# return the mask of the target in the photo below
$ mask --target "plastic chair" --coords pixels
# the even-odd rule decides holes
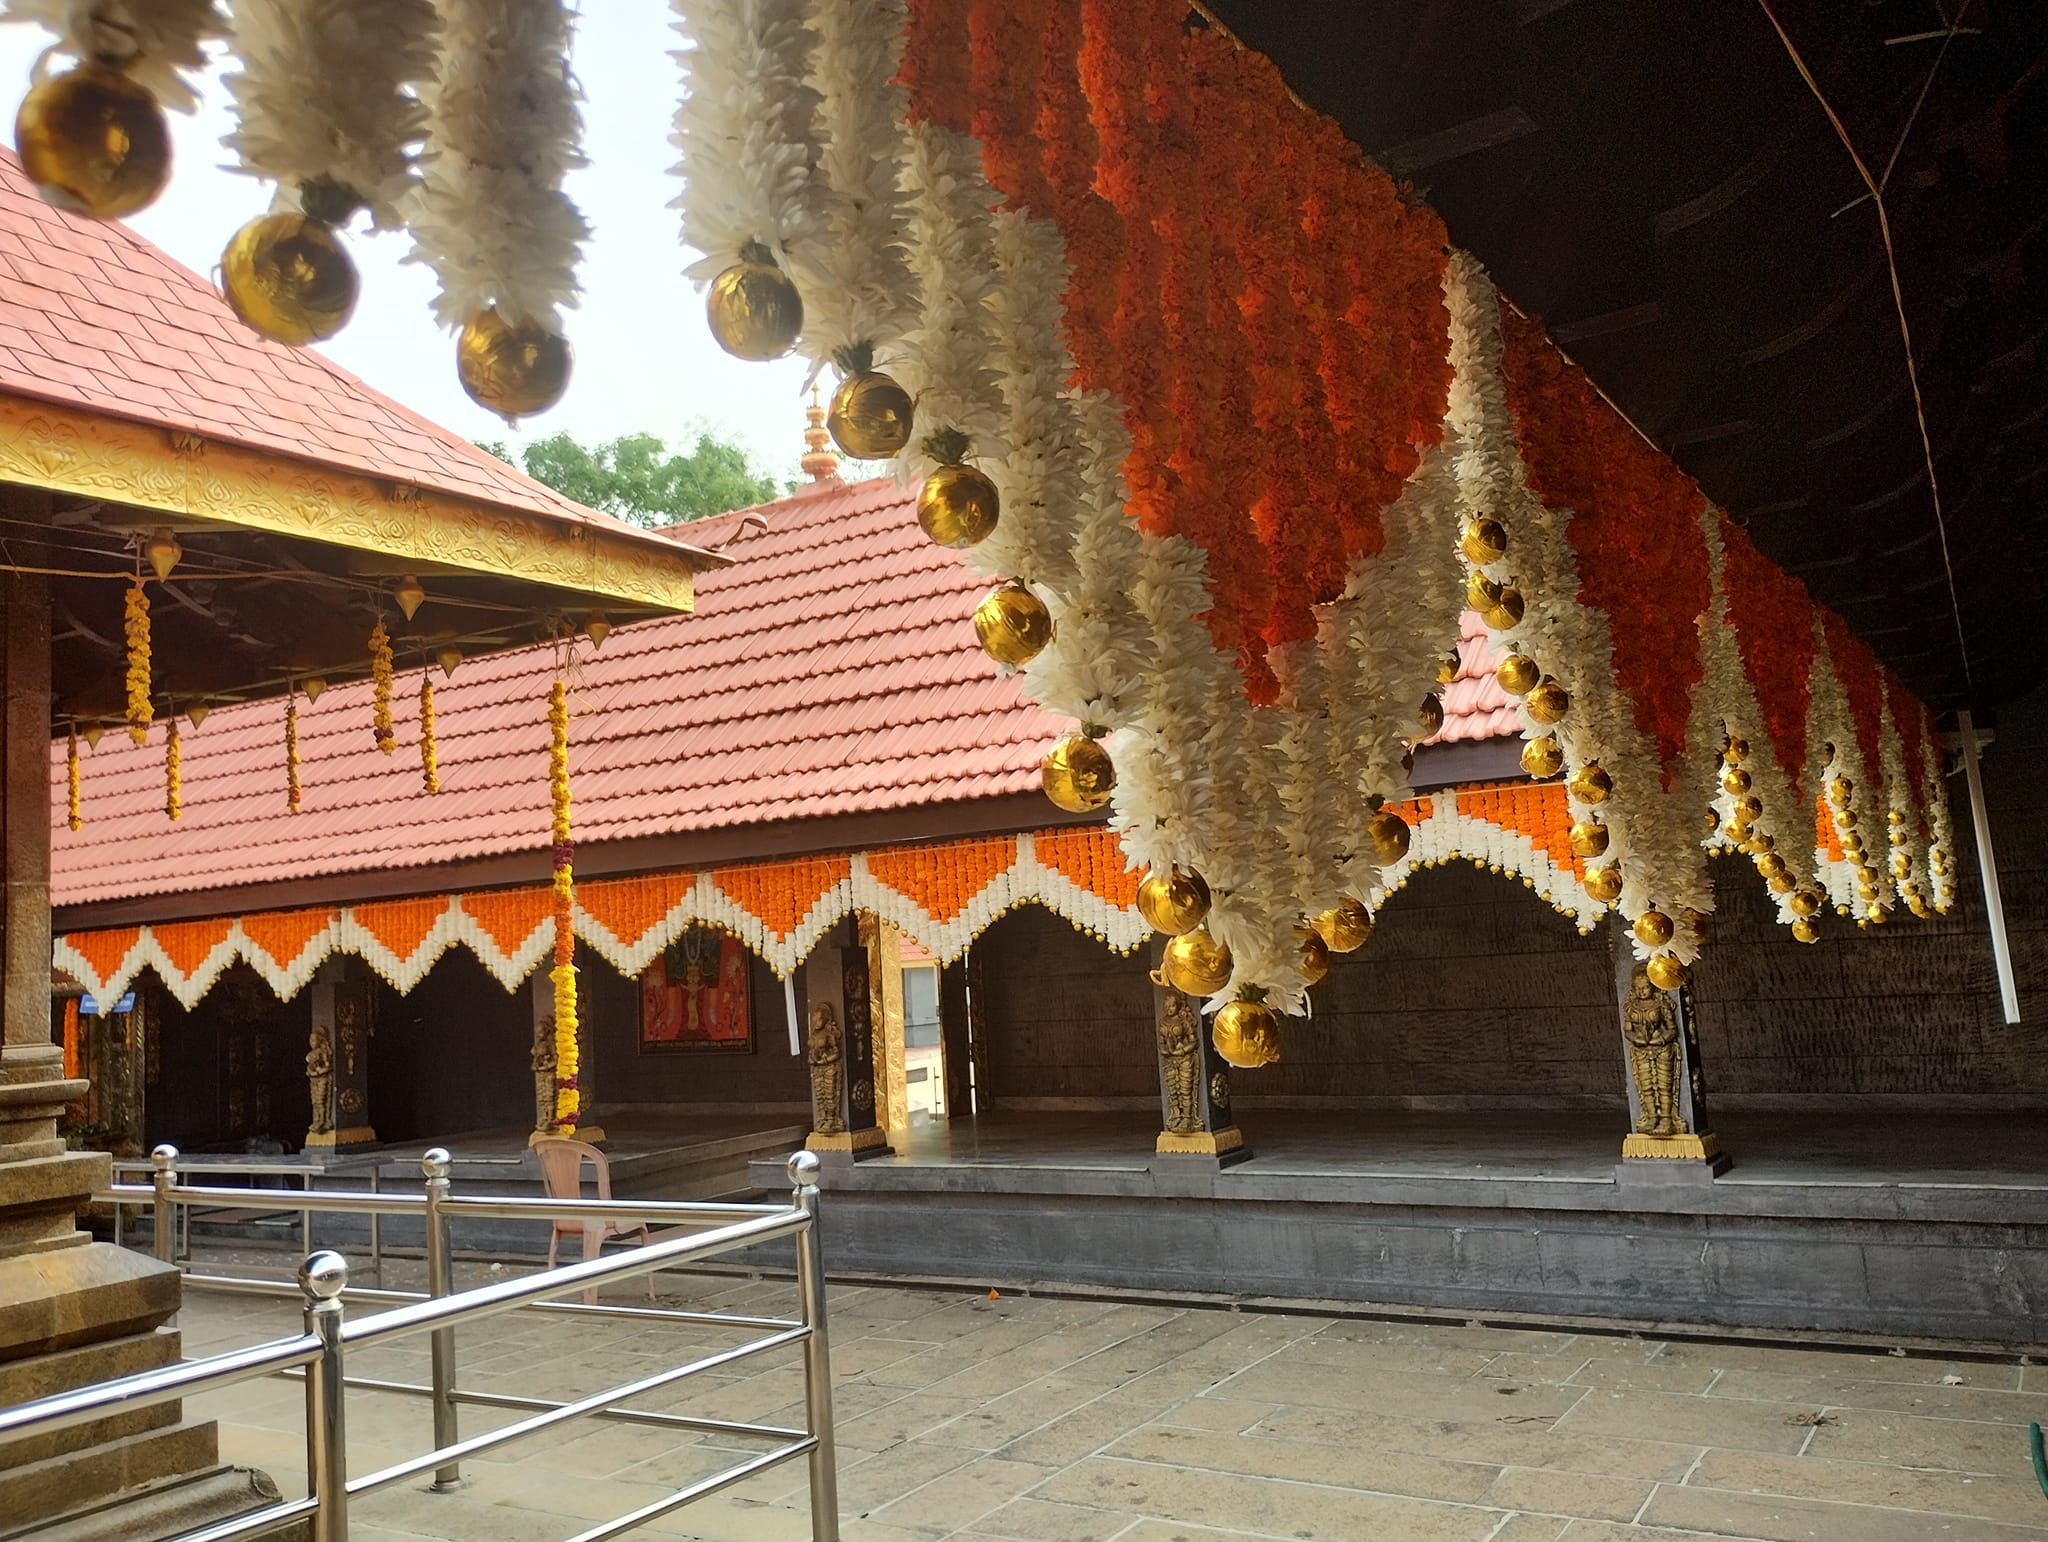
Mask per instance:
[[[548,1195],[552,1199],[573,1200],[583,1199],[582,1166],[587,1160],[595,1170],[598,1200],[612,1199],[608,1157],[588,1142],[550,1136],[535,1142],[531,1148],[538,1158]],[[650,1239],[645,1223],[623,1225],[611,1220],[558,1217],[553,1219],[547,1266],[556,1268],[561,1238],[581,1236],[585,1261],[598,1257],[606,1240],[630,1240],[645,1247]],[[648,1300],[655,1300],[653,1274],[646,1275]],[[583,1303],[594,1304],[597,1295],[594,1288],[584,1291]]]

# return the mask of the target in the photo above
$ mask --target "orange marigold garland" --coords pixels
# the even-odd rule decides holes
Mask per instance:
[[[393,662],[389,634],[380,616],[368,641],[372,671],[374,736],[378,749],[387,755],[395,752],[396,740],[392,714]]]
[[[288,812],[295,814],[301,811],[300,754],[299,746],[297,692],[295,685],[289,695],[285,723],[285,751]]]
[[[420,683],[419,704],[420,726],[420,749],[423,784],[426,793],[432,795],[441,791],[435,730],[436,722],[434,690],[430,674],[423,669]]]
[[[182,754],[180,730],[174,713],[166,721],[165,756],[166,795],[165,811],[170,820],[177,821],[182,819]]]
[[[568,683],[559,674],[550,689],[548,714],[550,727],[549,776],[552,813],[552,898],[554,914],[553,966],[551,972],[555,1017],[556,1078],[555,1127],[564,1134],[574,1134],[579,1115],[577,986],[574,959],[573,903],[574,896],[568,753]]]
[[[150,604],[139,576],[125,590],[123,624],[126,659],[125,679],[128,729],[132,741],[139,746],[146,742],[147,728],[154,715],[150,692],[152,668],[150,617]]]
[[[70,729],[67,738],[67,828],[74,833],[82,829],[81,784],[81,774],[77,732],[75,726]]]
[[[1079,383],[1099,386],[1116,377],[1116,354],[1109,337],[1124,249],[1123,219],[1096,188],[1097,138],[1078,67],[1083,37],[1080,0],[1053,0],[1045,22],[1039,112],[1035,127],[1045,179],[1072,270],[1065,298],[1069,341]]]
[[[1782,572],[1758,551],[1749,536],[1723,515],[1721,526],[1724,548],[1723,581],[1744,667],[1779,766],[1800,796],[1810,798],[1816,790],[1805,779],[1812,662],[1814,653],[1813,608],[1801,581]]]

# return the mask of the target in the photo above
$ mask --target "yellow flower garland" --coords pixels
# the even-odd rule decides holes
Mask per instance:
[[[555,1011],[556,1082],[555,1125],[560,1134],[574,1134],[579,1113],[577,984],[574,963],[573,900],[573,846],[571,838],[568,750],[568,684],[559,674],[549,695],[550,753],[549,773],[552,813],[552,887],[555,930],[551,976]]]
[[[380,617],[368,641],[372,668],[374,704],[374,733],[378,749],[387,754],[394,753],[396,744],[392,713],[393,663],[389,635]]]
[[[298,735],[298,713],[295,687],[289,698],[285,722],[285,739],[287,782],[287,811],[296,815],[301,809],[300,759]]]
[[[427,794],[437,794],[441,791],[435,734],[435,700],[430,675],[423,671],[421,679],[419,703],[420,717],[420,748],[424,789]]]
[[[127,655],[126,673],[127,722],[131,739],[137,746],[146,742],[147,726],[153,719],[153,707],[150,698],[151,673],[150,604],[139,577],[132,581],[125,593],[123,627]]]
[[[181,739],[176,714],[168,718],[165,745],[166,798],[166,812],[169,819],[177,821],[182,819]]]
[[[82,828],[81,775],[77,733],[75,727],[68,733],[67,754],[67,824],[70,831],[77,832]]]

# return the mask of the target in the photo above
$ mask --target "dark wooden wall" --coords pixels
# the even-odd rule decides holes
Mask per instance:
[[[993,1106],[1028,1106],[1041,1100],[1146,1104],[1157,1102],[1158,1090],[1152,992],[1144,956],[1120,957],[1049,910],[1027,903],[997,920],[973,946],[980,972],[982,1019],[988,1030],[989,1097]]]
[[[491,1128],[532,1128],[534,1105],[530,1064],[531,1012],[527,985],[509,994],[464,947],[449,948],[410,995],[401,996],[387,985],[380,985],[375,1030],[370,1049],[369,1123],[385,1142],[440,1138]]]

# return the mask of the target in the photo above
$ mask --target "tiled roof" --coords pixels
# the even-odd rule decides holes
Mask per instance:
[[[318,354],[266,341],[241,324],[213,286],[126,228],[59,211],[38,197],[11,150],[0,150],[0,393],[81,408],[103,415],[200,433],[219,440],[506,507],[621,530],[630,528],[566,499],[462,438],[386,398]]]
[[[579,842],[614,841],[963,802],[1036,790],[1042,751],[1066,725],[1023,699],[1015,679],[998,679],[976,643],[969,614],[986,583],[919,532],[910,491],[886,480],[823,489],[685,527],[692,543],[725,549],[734,565],[701,575],[697,614],[621,627],[582,666],[571,733],[575,831]],[[83,831],[64,828],[63,746],[54,760],[53,902],[62,906],[448,863],[545,849],[548,827],[545,701],[555,664],[549,651],[531,649],[465,663],[452,680],[435,679],[442,794],[422,795],[417,750],[417,667],[402,674],[394,708],[400,751],[388,758],[374,748],[368,683],[333,688],[301,713],[303,813],[286,813],[281,702],[219,708],[184,738],[184,819],[165,820],[162,733],[137,750],[117,728],[83,756]],[[1483,702],[1492,681],[1476,677],[1451,688]],[[1467,671],[1483,671],[1473,641],[1468,633]],[[1446,737],[1472,737],[1451,716]]]
[[[1486,627],[1477,614],[1467,610],[1462,617],[1462,632],[1459,647],[1460,668],[1454,681],[1442,692],[1445,714],[1444,726],[1427,743],[1450,743],[1520,735],[1521,727],[1515,709],[1493,674],[1502,652],[1490,642]]]

